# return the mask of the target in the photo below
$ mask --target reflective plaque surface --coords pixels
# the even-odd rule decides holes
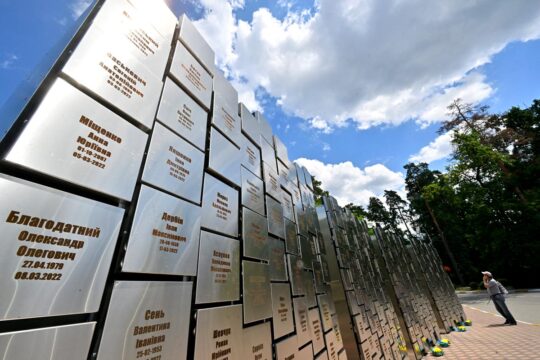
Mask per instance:
[[[159,355],[162,359],[186,358],[190,316],[190,304],[193,284],[189,282],[120,281],[115,282],[98,353],[98,359],[106,360],[111,359],[122,359],[151,358]]]
[[[324,339],[324,335],[318,309],[314,308],[309,310],[308,314],[310,325],[311,336],[313,347],[314,353],[320,352],[325,346]]]
[[[170,70],[170,74],[186,88],[188,92],[201,102],[206,109],[210,108],[211,97],[212,93],[213,81],[211,76],[202,66],[198,61],[186,48],[181,42],[177,42]]]
[[[143,174],[142,180],[153,185],[196,203],[200,203],[203,173],[204,158],[204,154],[199,150],[169,130],[159,123],[156,123],[154,128]]]
[[[332,330],[325,334],[325,339],[328,357],[331,360],[339,360],[338,357],[338,353],[339,349],[337,340],[335,335],[334,330]]]
[[[322,295],[318,295],[317,297],[321,314],[322,323],[323,325],[324,331],[327,331],[331,329],[333,325],[332,320],[332,312],[331,312],[329,295],[328,294],[324,294]]]
[[[2,236],[3,249],[0,255],[0,320],[94,312],[98,310],[102,294],[121,223],[124,210],[32,183],[0,174],[0,232]]]
[[[261,263],[246,261],[242,261],[243,271],[243,301],[244,323],[245,324],[255,321],[272,317],[272,309],[270,284],[269,265]]]
[[[284,238],[284,225],[283,210],[281,204],[272,198],[266,195],[266,200],[268,227],[268,232],[280,238]]]
[[[276,360],[283,360],[296,359],[298,354],[297,355],[298,344],[297,340],[297,336],[292,336],[279,342],[275,344],[276,352]]]
[[[268,238],[270,258],[269,265],[270,263],[270,276],[272,281],[285,281],[288,279],[287,274],[285,258],[285,246],[283,241],[276,239],[272,238]]]
[[[258,121],[261,136],[267,143],[272,144],[273,144],[273,134],[272,129],[268,121],[264,116],[263,114],[258,111],[254,114]]]
[[[283,216],[287,219],[293,222],[295,222],[294,211],[293,207],[292,198],[290,194],[282,189],[281,190],[281,198],[280,198],[283,209]]]
[[[215,66],[215,55],[213,50],[185,14],[180,17],[180,28],[179,39],[200,61],[207,70],[212,74]]]
[[[266,223],[266,218],[244,207],[242,209],[242,228],[243,250],[243,256],[264,260],[269,260],[270,256],[270,244],[268,241],[268,235]]]
[[[289,162],[288,158],[287,149],[286,147],[280,139],[275,135],[273,137],[275,149],[276,149],[276,157],[285,163]]]
[[[277,172],[270,167],[266,162],[263,162],[263,176],[265,184],[266,193],[270,195],[276,199],[281,199],[281,190],[278,177]]]
[[[260,146],[260,134],[259,123],[255,117],[243,103],[239,103],[239,111],[241,120],[241,124],[242,132],[252,141],[258,146]]]
[[[230,187],[207,173],[206,172],[204,182],[203,205],[203,212],[201,225],[206,228],[238,238],[238,191]]]
[[[7,156],[7,160],[49,175],[104,193],[129,201],[132,197],[133,191],[140,167],[147,138],[146,134],[61,79],[57,79],[31,118],[29,123]]]
[[[0,359],[44,359],[67,360],[86,360],[88,355],[91,340],[96,322],[69,325],[4,333],[0,334]]]
[[[146,273],[195,276],[196,272],[199,243],[201,214],[201,208],[197,206],[154,189],[143,185],[140,194],[130,234],[127,250],[123,263],[122,272],[139,272]]]
[[[303,263],[301,259],[296,256],[289,254],[287,254],[289,274],[290,279],[292,288],[292,293],[294,296],[301,295],[305,294],[304,286],[303,271]]]
[[[243,167],[241,167],[241,171],[242,183],[241,187],[242,205],[247,207],[256,212],[262,215],[265,215],[263,181],[254,175]]]
[[[253,326],[244,329],[242,342],[243,346],[243,355],[242,359],[251,360],[272,360],[271,324],[268,322]]]
[[[238,300],[240,296],[240,244],[238,240],[233,239],[207,232],[201,231],[199,256],[197,276],[196,303],[206,303]]]
[[[226,100],[216,93],[214,93],[213,109],[212,116],[212,124],[225,134],[229,139],[238,146],[241,146],[241,142],[242,140],[240,119],[237,113],[237,104],[231,107],[227,104]],[[214,82],[216,82],[216,78],[214,78]]]
[[[261,156],[259,148],[254,145],[248,138],[243,135],[241,137],[241,163],[245,168],[249,170],[258,177],[262,179],[261,172]]]
[[[298,348],[305,344],[311,340],[310,328],[308,314],[308,307],[304,297],[293,298],[293,303],[295,319],[295,323],[298,343]]]
[[[290,291],[289,284],[284,284],[275,283],[271,284],[272,294],[273,324],[274,340],[294,331],[293,312]]]
[[[238,111],[238,92],[227,79],[224,74],[224,73],[220,71],[216,71],[214,75],[214,79],[213,86],[214,94],[220,98],[222,103],[234,113],[238,118],[238,133],[240,130],[240,125]]]
[[[303,236],[299,236],[299,240],[301,248],[302,259],[304,262],[304,266],[309,269],[313,268],[312,267],[312,263],[315,259],[313,252],[312,245],[312,243],[308,237]]]
[[[313,268],[315,283],[315,287],[316,293],[320,294],[325,292],[325,287],[323,277],[323,272],[321,267],[321,263],[317,261],[315,261],[311,264],[313,264]]]
[[[162,122],[185,139],[197,147],[200,150],[204,152],[205,148],[207,121],[207,112],[169,78],[166,78],[162,97],[158,108],[157,119]]]
[[[198,310],[197,315],[195,346],[195,353],[193,359],[240,359],[241,355],[243,351],[242,340],[243,331],[242,326],[242,305],[234,305],[221,307]]]
[[[241,185],[240,160],[241,154],[239,149],[218,131],[212,127],[210,131],[210,143],[209,162],[208,167],[232,182],[239,187]]]
[[[285,229],[285,237],[286,251],[289,253],[297,255],[299,254],[298,240],[297,235],[297,231],[296,224],[290,221],[291,220],[284,219]]]
[[[303,273],[303,277],[306,303],[310,308],[317,305],[317,302],[315,290],[314,286],[313,275],[310,271],[304,271]]]

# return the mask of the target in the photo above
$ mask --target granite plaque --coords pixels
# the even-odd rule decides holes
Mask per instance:
[[[315,259],[313,252],[312,243],[308,237],[303,236],[299,236],[299,241],[301,248],[301,254],[302,259],[304,262],[304,266],[309,269],[312,269],[312,263]]]
[[[308,344],[308,345],[298,351],[298,355],[297,359],[300,360],[314,360],[313,347],[311,344]]]
[[[179,39],[198,59],[203,66],[207,69],[210,74],[213,74],[215,67],[214,63],[215,61],[215,55],[213,50],[186,15],[185,14],[180,17],[180,26]]]
[[[182,43],[178,41],[175,49],[170,71],[171,76],[176,80],[193,96],[202,104],[205,109],[210,109],[213,84],[213,80],[211,76],[191,53],[186,48]]]
[[[275,200],[268,196],[266,196],[266,203],[268,218],[267,217],[268,223],[268,232],[280,238],[284,238],[284,225],[283,210],[281,204]]]
[[[281,190],[277,173],[270,167],[267,163],[263,162],[263,174],[265,185],[265,189],[267,194],[271,195],[274,199],[278,200],[282,198]]]
[[[289,253],[297,255],[299,254],[299,250],[297,234],[296,224],[286,219],[284,219],[285,229],[285,237],[286,251]]]
[[[275,174],[276,183],[279,185],[278,180],[277,168],[277,164],[275,154],[275,152],[272,144],[268,142],[263,138],[261,136],[261,142],[260,140],[261,148],[261,156],[263,163],[267,164],[270,168]],[[266,173],[265,176],[266,178]]]
[[[87,360],[88,353],[95,325],[95,322],[84,323],[20,331],[10,332],[0,334],[0,357],[5,360],[14,359],[43,359],[66,360]]]
[[[332,330],[325,334],[325,339],[328,357],[331,360],[339,360],[338,357],[338,353],[339,349],[337,340],[335,335],[334,330]]]
[[[262,113],[261,113],[257,111],[254,114],[259,124],[260,133],[262,138],[269,144],[273,144],[273,134],[272,129],[269,123]]]
[[[247,261],[243,261],[243,302],[244,324],[272,317],[272,306],[271,299],[270,278],[269,265],[261,263]]]
[[[319,353],[325,346],[324,337],[324,333],[323,331],[318,308],[309,309],[308,316],[310,324],[310,330],[313,347],[314,353]]]
[[[270,244],[268,241],[268,235],[266,223],[266,218],[246,208],[242,208],[242,228],[243,250],[243,255],[246,257],[254,258],[268,261],[270,257]]]
[[[313,275],[310,271],[304,271],[303,273],[303,277],[305,293],[305,297],[308,307],[313,307],[317,305],[317,302],[315,290],[314,286]]]
[[[283,143],[275,134],[273,137],[275,149],[276,149],[276,157],[282,161],[282,162],[287,163],[289,162],[286,146]]]
[[[242,132],[252,141],[258,146],[260,146],[260,132],[258,120],[255,117],[243,103],[239,103],[239,113],[241,120],[241,124]]]
[[[241,167],[242,186],[241,187],[242,205],[247,207],[261,215],[265,215],[263,181],[254,175],[243,167]]]
[[[290,292],[290,288],[288,284],[283,284],[273,283],[271,285],[273,317],[273,326],[274,340],[294,331],[293,312]]]
[[[133,118],[147,128],[151,128],[160,96],[162,85],[161,74],[154,73],[149,67],[144,57],[128,37],[121,33],[114,31],[105,32],[96,26],[91,26],[62,70],[65,74],[97,95],[105,101],[115,106]]]
[[[262,179],[261,172],[261,156],[259,148],[254,145],[248,138],[243,135],[241,137],[241,163],[245,168],[249,170],[258,177]]]
[[[328,294],[324,294],[322,295],[317,295],[317,297],[321,314],[321,316],[323,328],[325,332],[329,330],[333,327],[332,318],[332,314],[329,302],[330,301],[329,296]]]
[[[266,322],[258,325],[246,328],[243,331],[243,338],[242,342],[243,346],[243,355],[242,359],[251,360],[272,360],[272,344],[271,339],[272,339],[270,322]]]
[[[3,248],[0,257],[2,268],[0,275],[0,321],[25,318],[96,312],[99,306],[111,260],[125,210],[8,176],[0,174],[0,213]]]
[[[197,206],[146,186],[142,185],[130,234],[127,250],[121,271],[128,272],[195,276],[197,268],[197,257],[199,244],[201,213],[201,208]]]
[[[8,154],[6,160],[32,169],[130,202],[139,171],[147,138],[146,134],[61,79],[57,79],[31,118],[24,131]]]
[[[305,294],[303,274],[303,263],[301,259],[296,256],[289,254],[287,254],[288,261],[289,277],[291,281],[292,290],[292,294],[295,296],[300,295],[304,295]]]
[[[239,359],[243,351],[242,342],[243,329],[242,328],[242,305],[235,305],[197,310],[197,318],[194,359]]]
[[[241,175],[240,171],[241,153],[239,149],[218,131],[211,127],[210,134],[210,147],[208,168],[221,175],[239,187],[241,184]]]
[[[225,99],[218,94],[214,93],[213,101],[212,124],[227,136],[227,138],[240,147],[242,142],[241,128],[240,119],[237,113],[237,104],[232,107],[229,106]],[[214,78],[214,84],[217,82],[216,78]]]
[[[142,181],[153,185],[191,201],[199,204],[201,200],[201,187],[203,175],[204,153],[199,150],[157,122],[154,128],[145,166],[142,177]]]
[[[222,233],[229,235],[233,237],[238,237],[238,191],[226,185],[212,176],[206,173],[204,182],[203,205],[203,212],[201,226]]]
[[[291,336],[275,344],[276,352],[276,360],[288,360],[297,359],[297,353],[298,349],[297,336]]]
[[[132,359],[141,358],[148,359],[156,357],[164,359],[181,358],[186,358],[189,332],[191,294],[193,285],[191,282],[119,281],[114,284],[111,301],[108,310],[97,359]]]
[[[196,304],[238,300],[240,296],[240,244],[238,240],[232,239],[205,231],[201,231],[199,256],[197,276]]]
[[[308,312],[308,307],[305,298],[301,297],[293,298],[293,303],[295,319],[295,324],[297,336],[298,344],[299,348],[300,347],[307,343],[311,341],[310,327],[309,323]]]
[[[284,281],[288,280],[286,267],[285,256],[285,246],[283,241],[276,239],[272,238],[268,238],[270,261],[269,259],[270,271],[270,276],[272,281]]]
[[[208,113],[186,93],[171,80],[167,76],[165,83],[157,114],[157,119],[191,143],[196,146],[199,150],[204,151],[205,147]]]
[[[283,209],[283,216],[287,219],[293,222],[295,222],[294,211],[292,200],[292,198],[290,194],[282,189],[281,190],[281,197],[278,199],[282,201],[281,202]]]

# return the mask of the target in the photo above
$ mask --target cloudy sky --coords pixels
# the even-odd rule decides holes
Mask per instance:
[[[349,202],[365,204],[370,196],[379,196],[384,189],[403,190],[403,165],[409,161],[426,161],[434,168],[445,169],[451,149],[449,134],[439,136],[436,131],[446,116],[446,106],[455,98],[489,105],[492,111],[503,111],[514,105],[527,106],[540,95],[540,10],[537,0],[457,0],[449,1],[405,0],[277,0],[167,0],[176,15],[186,12],[216,52],[216,64],[223,70],[239,92],[240,98],[250,109],[264,112],[275,132],[288,147],[290,158],[306,166],[343,205]],[[0,29],[3,34],[13,34],[0,44],[0,103],[4,102],[19,81],[30,73],[40,59],[92,1],[88,0],[24,1],[0,0]]]

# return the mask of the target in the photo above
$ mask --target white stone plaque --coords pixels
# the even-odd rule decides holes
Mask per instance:
[[[268,235],[266,222],[266,218],[244,207],[242,210],[242,229],[243,251],[243,255],[246,257],[254,258],[268,261],[270,257],[270,244],[268,240]]]
[[[263,181],[242,166],[241,169],[241,173],[242,183],[241,187],[242,205],[247,207],[261,215],[265,215],[264,194]]]
[[[201,208],[195,205],[143,185],[141,189],[131,230],[126,254],[121,271],[128,272],[196,276],[200,232]]]
[[[3,247],[0,257],[1,268],[0,277],[0,321],[36,317],[96,312],[99,307],[104,287],[124,212],[122,209],[8,176],[0,174],[0,230]]]
[[[8,154],[6,160],[61,179],[119,198],[130,201],[139,171],[147,139],[146,134],[61,79],[57,79],[31,118],[24,131]]]
[[[207,173],[206,172],[204,182],[203,205],[203,212],[201,226],[234,237],[238,237],[238,208],[239,196],[238,191],[228,186]]]
[[[238,240],[232,239],[205,231],[201,231],[199,256],[197,276],[196,304],[229,301],[234,301],[240,299],[240,244]]]
[[[272,355],[271,328],[270,322],[266,322],[258,325],[245,328],[243,334],[243,354],[242,359],[251,360],[271,360],[273,359]]]
[[[67,360],[87,360],[88,353],[95,325],[95,322],[77,324],[28,330],[9,332],[0,334],[0,357],[7,360],[12,359],[44,359]]]
[[[297,336],[292,336],[275,344],[276,350],[276,360],[289,360],[296,359],[298,354],[298,349]]]
[[[274,283],[271,284],[272,294],[273,322],[274,339],[277,339],[294,331],[293,312],[289,284],[284,284]]]
[[[267,264],[248,261],[243,261],[243,298],[244,324],[272,317],[272,308],[271,297],[270,280],[269,265]]]
[[[311,341],[311,337],[309,320],[308,315],[308,307],[304,297],[298,297],[293,299],[293,303],[295,318],[295,323],[298,342],[298,346],[300,347],[307,343]]]
[[[170,192],[198,204],[200,204],[203,173],[204,158],[204,154],[199,150],[169,130],[159,123],[156,123],[154,128],[145,166],[142,177],[143,181]]]
[[[324,294],[322,295],[318,295],[317,297],[321,314],[321,317],[324,331],[328,331],[329,330],[333,327],[332,318],[332,314],[329,302],[330,301],[329,296],[328,294]]]
[[[210,141],[209,162],[208,167],[212,170],[234,183],[235,185],[240,186],[241,182],[240,162],[241,153],[239,148],[238,148],[218,131],[212,127],[210,131]]]
[[[208,113],[186,93],[171,80],[167,76],[165,83],[157,114],[157,119],[166,125],[185,139],[197,147],[201,151],[205,150],[206,133],[208,117]]]
[[[325,346],[324,335],[318,309],[314,308],[309,310],[308,314],[310,325],[311,336],[313,347],[314,353],[319,353]]]
[[[338,350],[339,352],[338,343],[333,329],[331,330],[325,334],[325,339],[328,356],[329,360],[339,360],[338,357]]]
[[[193,284],[188,282],[120,281],[115,283],[112,296],[98,353],[98,360],[119,359],[132,359],[141,358],[148,359],[158,356],[163,359],[186,358],[191,310],[190,304]]]
[[[308,344],[308,345],[298,351],[298,360],[312,360],[314,359],[313,348],[312,344]]]
[[[242,341],[243,332],[242,325],[242,305],[235,305],[197,310],[197,319],[195,343],[195,353],[193,359],[240,359],[243,350]]]

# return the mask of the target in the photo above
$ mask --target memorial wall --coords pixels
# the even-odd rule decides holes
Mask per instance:
[[[378,228],[376,237],[369,236],[367,226],[329,196],[316,207],[311,176],[306,169],[290,161],[284,143],[276,136],[264,115],[238,103],[238,93],[216,66],[214,52],[186,15],[176,18],[163,1],[141,0],[98,0],[38,86],[27,94],[25,106],[2,114],[17,113],[16,117],[0,119],[11,126],[0,136],[0,230],[3,244],[0,255],[0,359],[112,360],[117,359],[167,360],[172,359],[402,359],[421,349],[464,316],[434,249],[424,242],[408,246]]]

